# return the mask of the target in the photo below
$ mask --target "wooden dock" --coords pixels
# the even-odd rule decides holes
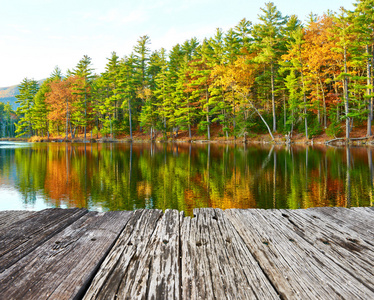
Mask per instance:
[[[194,209],[194,218],[184,217],[183,213],[175,210],[145,210],[98,213],[80,209],[49,209],[38,212],[12,211],[0,211],[0,299],[214,299],[374,299],[374,208],[318,208],[302,210],[222,210],[221,209]]]

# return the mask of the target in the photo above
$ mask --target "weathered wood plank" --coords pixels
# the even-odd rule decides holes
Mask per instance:
[[[123,229],[133,212],[112,212],[104,213],[90,212],[51,238],[28,255],[14,264],[0,275],[0,299],[73,299],[84,293],[100,264]]]
[[[182,259],[181,263],[182,295],[182,299],[211,299],[214,297],[213,290],[213,285],[207,257],[205,249],[207,242],[205,238],[202,238],[197,221],[197,217],[195,214],[195,218],[186,217],[183,221],[181,228],[181,255]],[[200,225],[200,230],[204,230],[202,225]]]
[[[7,227],[0,230],[0,234],[1,238],[0,243],[0,273],[22,258],[27,255],[37,247],[57,233],[61,231],[87,213],[88,211],[84,209],[48,209],[37,212],[26,218],[14,223]]]
[[[140,258],[146,251],[150,243],[150,239],[157,226],[157,224],[162,215],[161,210],[137,210],[129,221],[116,243],[104,261],[93,280],[83,299],[118,299],[118,294],[123,293],[119,288],[129,290],[138,284],[135,280],[139,266],[141,263]],[[137,295],[128,294],[123,296],[126,299],[138,296]]]
[[[12,224],[22,220],[34,214],[36,212],[30,211],[0,211],[0,230],[4,229],[2,228],[7,228]]]
[[[373,218],[374,216],[374,207],[351,207],[350,210],[352,210],[358,213],[363,213],[369,217],[369,218]]]
[[[374,231],[374,219],[362,217],[362,215],[350,209],[338,207],[320,207],[316,208],[309,208],[302,212],[315,218],[319,218],[327,224],[336,224],[348,230],[354,231],[361,235],[364,240],[369,244],[374,245],[373,241]]]
[[[186,218],[183,223],[181,231],[182,269],[182,299],[279,299],[279,297],[260,267],[251,254],[248,248],[244,243],[232,225],[226,218],[221,210],[207,209],[194,209],[195,219]]]
[[[283,224],[279,222],[273,222],[273,220],[265,217],[269,212],[262,210],[226,210],[225,214],[233,224],[264,271],[282,297],[289,299],[334,299],[338,298],[353,299],[374,299],[374,293],[355,278],[337,265],[317,249]]]
[[[137,264],[135,269],[130,268],[128,272],[134,275],[134,283],[122,281],[118,291],[118,299],[124,299],[130,297],[133,299],[180,299],[180,284],[179,241],[179,212],[176,210],[166,210],[163,216],[159,220],[155,229],[149,241],[146,251],[143,251],[139,257],[139,264]]]
[[[374,292],[374,247],[366,243],[356,232],[348,231],[334,223],[325,223],[304,213],[306,210],[272,210],[263,216],[275,225],[284,226],[287,230],[296,232],[301,237],[308,242],[347,272]]]

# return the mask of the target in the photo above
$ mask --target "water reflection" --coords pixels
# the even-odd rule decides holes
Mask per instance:
[[[319,206],[373,206],[373,173],[372,150],[368,148],[347,148],[259,146],[169,144],[67,144],[49,143],[20,148],[0,148],[0,209],[7,209],[7,204],[14,210],[14,201],[20,204],[17,209],[53,207],[85,207],[96,210],[131,210],[139,208],[180,209],[191,215],[194,207],[245,208],[303,208]],[[9,188],[17,191],[15,198],[9,198]]]

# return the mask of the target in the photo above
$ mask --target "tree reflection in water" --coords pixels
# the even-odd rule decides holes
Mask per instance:
[[[234,208],[303,208],[321,206],[373,206],[373,173],[372,150],[368,148],[341,148],[301,146],[284,147],[280,146],[267,146],[200,144],[164,144],[160,143],[140,144],[70,144],[47,143],[34,145],[28,148],[0,149],[0,198],[4,187],[10,185],[21,194],[19,210],[27,203],[29,208],[38,197],[43,199],[45,207],[85,207],[95,210],[131,210],[141,208],[175,209],[184,210],[187,215],[192,215],[193,208],[201,207]]]

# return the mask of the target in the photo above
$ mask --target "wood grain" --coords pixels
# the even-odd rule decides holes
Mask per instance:
[[[71,299],[84,293],[103,259],[107,254],[133,213],[129,212],[112,212],[104,213],[90,212],[47,241],[23,258],[18,261],[0,275],[0,299]]]
[[[55,235],[87,213],[88,211],[84,209],[48,209],[37,212],[28,217],[11,224],[0,230],[0,273],[28,254],[40,245]]]

